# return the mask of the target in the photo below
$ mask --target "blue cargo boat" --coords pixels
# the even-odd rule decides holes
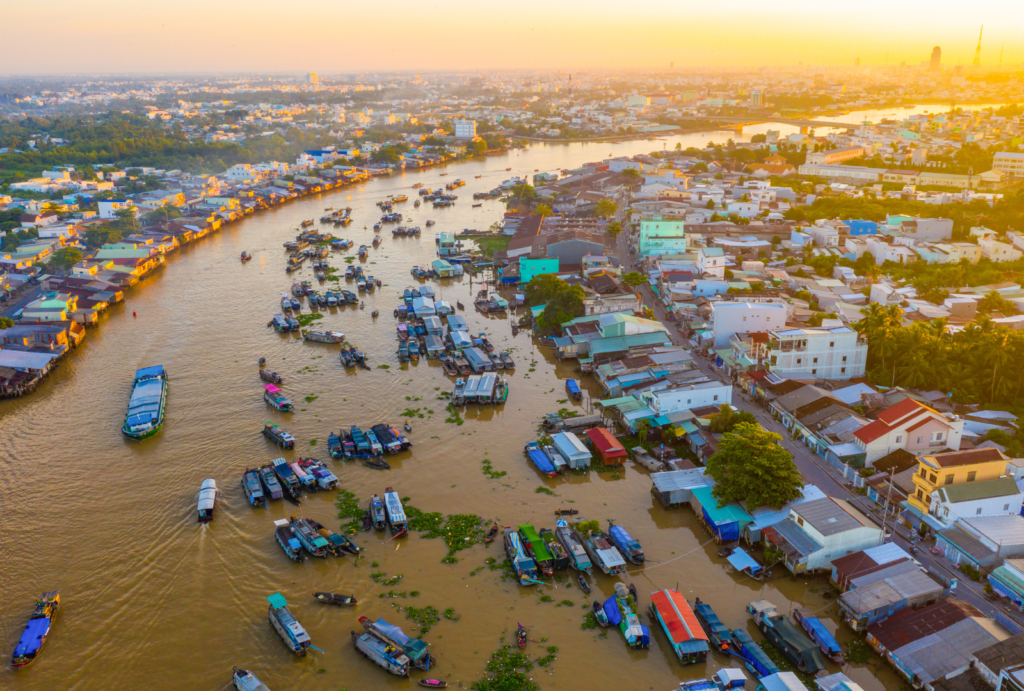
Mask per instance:
[[[390,487],[385,488],[384,503],[385,513],[386,519],[394,537],[408,533],[407,524],[407,520],[402,503],[396,492]]]
[[[732,633],[732,646],[733,652],[738,653],[743,659],[747,668],[758,678],[778,673],[780,669],[767,655],[744,629],[734,629]]]
[[[125,435],[134,439],[143,439],[156,433],[162,426],[164,421],[167,386],[167,377],[163,366],[155,366],[137,370],[124,424],[122,430]]]
[[[342,441],[340,437],[332,432],[329,434],[328,441],[328,450],[332,458],[339,459],[344,457],[344,449]]]
[[[273,470],[284,491],[284,495],[291,501],[297,504],[301,502],[301,484],[297,476],[284,458],[278,458],[273,461]]]
[[[632,538],[626,530],[622,527],[614,524],[609,520],[610,529],[609,534],[613,543],[618,549],[628,560],[634,564],[642,564],[645,559],[644,553],[638,541]]]
[[[803,607],[797,607],[793,612],[794,618],[828,658],[841,665],[844,661],[842,648],[831,633],[825,627],[818,617]]]
[[[526,586],[535,584],[538,575],[536,563],[527,554],[522,542],[517,534],[509,527],[504,527],[504,544],[507,555],[518,578],[520,585]]]
[[[554,477],[557,473],[553,464],[536,441],[531,441],[526,444],[525,451],[528,457],[539,470],[550,477]]]
[[[357,454],[371,455],[372,448],[369,440],[363,431],[358,427],[353,425],[350,430],[351,438]]]
[[[731,635],[730,631],[721,621],[710,605],[702,602],[699,597],[695,601],[694,612],[710,640],[712,649],[719,650],[728,650],[731,640]]]
[[[283,498],[283,488],[277,479],[272,465],[261,466],[257,471],[260,480],[266,492],[265,496],[270,499],[279,499]]]
[[[410,659],[397,648],[378,639],[367,633],[361,635],[351,632],[354,647],[367,658],[390,673],[400,676],[408,676]]]
[[[36,601],[33,613],[28,620],[22,635],[13,652],[11,661],[12,667],[19,668],[27,665],[37,658],[45,642],[58,609],[60,600],[59,591],[44,592]]]
[[[582,399],[582,393],[576,380],[574,379],[566,379],[566,388],[570,398],[577,401]]]
[[[294,561],[303,561],[301,544],[295,535],[287,519],[280,519],[274,522],[276,527],[275,538],[286,554]]]
[[[310,637],[300,623],[296,621],[287,608],[288,602],[279,592],[267,597],[269,603],[268,618],[272,626],[288,647],[298,656],[305,656],[311,644]]]
[[[258,470],[247,469],[243,475],[241,483],[244,491],[249,502],[252,506],[265,506],[266,501],[266,497],[263,491]]]
[[[330,544],[326,538],[322,536],[317,532],[316,523],[309,519],[297,519],[293,516],[290,522],[290,526],[295,536],[305,550],[314,556],[326,558],[330,549]]]
[[[650,636],[649,629],[641,623],[625,597],[613,596],[604,602],[603,609],[610,625],[618,627],[623,634],[628,645],[634,649],[647,649],[650,644]],[[625,591],[625,585],[621,589]]]

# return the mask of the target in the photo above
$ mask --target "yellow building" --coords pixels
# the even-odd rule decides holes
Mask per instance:
[[[993,448],[983,448],[971,450],[920,456],[918,469],[913,478],[915,489],[914,494],[909,497],[909,503],[924,514],[930,513],[931,493],[944,486],[996,479],[1006,475],[1006,471],[1008,458],[998,450]]]

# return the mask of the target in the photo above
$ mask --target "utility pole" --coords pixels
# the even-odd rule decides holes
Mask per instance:
[[[885,540],[887,519],[888,519],[891,500],[893,473],[894,468],[890,468],[888,482],[888,489],[885,507],[884,506],[883,514],[881,544],[884,544]]]

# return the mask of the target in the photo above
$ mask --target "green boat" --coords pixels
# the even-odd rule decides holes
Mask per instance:
[[[528,524],[521,524],[519,527],[519,533],[521,538],[525,544],[528,551],[544,575],[553,575],[554,560],[549,550],[532,525]]]
[[[125,420],[122,430],[125,435],[131,438],[140,440],[153,435],[161,429],[164,421],[167,387],[167,376],[163,366],[154,366],[138,370],[134,378],[133,387]]]

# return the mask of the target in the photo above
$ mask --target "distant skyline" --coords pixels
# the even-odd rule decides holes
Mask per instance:
[[[981,66],[996,66],[1002,49],[1004,65],[1020,65],[1024,59],[1024,2],[980,0],[967,4],[943,0],[930,4],[868,0],[851,5],[792,0],[774,4],[737,0],[718,10],[714,5],[681,3],[676,0],[644,0],[632,3],[573,0],[551,3],[527,0],[504,6],[459,0],[426,3],[416,0],[356,4],[322,0],[286,3],[263,0],[179,1],[172,4],[106,0],[100,4],[62,0],[4,0],[6,33],[0,52],[0,74],[21,74],[315,71],[328,78],[332,73],[370,70],[579,69],[642,68],[732,67],[797,64],[852,66],[859,57],[861,66],[927,63],[934,46],[942,46],[942,67],[971,66],[980,25],[986,25]]]

